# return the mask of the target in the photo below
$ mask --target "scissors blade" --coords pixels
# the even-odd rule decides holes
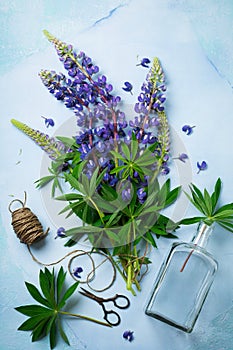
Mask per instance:
[[[82,287],[81,288],[82,291],[79,291],[79,293],[89,298],[98,302],[99,304],[102,300],[102,298],[100,298],[95,295]]]

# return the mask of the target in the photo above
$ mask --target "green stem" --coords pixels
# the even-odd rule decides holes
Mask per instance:
[[[109,323],[103,322],[98,320],[91,317],[86,316],[78,314],[75,314],[63,311],[58,311],[58,313],[69,316],[85,319],[92,322],[108,327],[112,327]]]
[[[98,213],[99,216],[101,220],[102,224],[105,224],[103,218],[104,215],[103,214],[100,210],[96,204],[92,199],[91,197],[88,197],[88,199],[92,204]]]
[[[132,287],[132,264],[130,263],[127,268],[127,290],[130,290]]]
[[[116,267],[117,271],[118,271],[125,282],[127,285],[127,279],[123,273],[121,269],[115,260],[113,259],[111,254],[110,253],[108,249],[106,249],[106,253],[107,253],[114,266]],[[130,289],[126,288],[133,294],[131,295],[136,296],[136,294],[133,288],[132,287],[131,285]]]

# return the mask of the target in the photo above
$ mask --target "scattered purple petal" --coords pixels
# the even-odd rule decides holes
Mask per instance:
[[[186,133],[188,135],[192,134],[193,132],[193,128],[196,126],[185,125],[182,127],[182,131]]]
[[[184,153],[182,153],[177,157],[176,157],[172,159],[177,159],[185,163],[188,158],[188,155]]]
[[[50,126],[52,126],[52,128],[55,124],[53,119],[44,117],[43,116],[41,117],[45,120],[45,124],[47,128]]]
[[[76,278],[81,278],[80,272],[81,274],[83,272],[83,268],[82,267],[78,267],[74,269],[73,274]]]
[[[130,92],[132,94],[133,85],[129,82],[128,81],[124,82],[124,84],[125,86],[121,88],[125,91],[128,92]]]
[[[123,338],[129,341],[130,342],[132,342],[134,338],[133,333],[135,332],[128,330],[123,333]]]
[[[143,58],[139,64],[137,64],[137,66],[141,65],[142,67],[149,68],[149,63],[151,62],[150,59],[146,58]]]
[[[65,231],[64,227],[60,227],[59,229],[58,227],[57,233],[57,237],[56,235],[55,239],[59,237],[62,238],[66,237],[65,232]]]
[[[198,170],[197,174],[201,171],[202,171],[206,170],[208,166],[206,162],[204,161],[202,161],[201,164],[198,162],[197,163]]]

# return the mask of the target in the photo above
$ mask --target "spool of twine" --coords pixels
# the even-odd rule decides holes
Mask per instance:
[[[26,203],[27,195],[26,197],[26,192],[24,192],[25,196],[23,203],[20,199],[15,199],[11,201],[8,208],[12,215],[12,222],[11,222],[14,231],[21,242],[30,245],[37,241],[41,240],[48,234],[49,228],[44,232],[42,225],[37,217],[29,208],[25,207]],[[11,209],[13,202],[19,202],[22,206],[22,208],[17,209],[13,211]]]
[[[34,243],[42,239],[48,234],[49,228],[44,232],[42,225],[37,217],[29,208],[25,207],[27,198],[26,192],[23,193],[25,197],[23,202],[19,199],[15,199],[11,201],[8,208],[12,215],[12,222],[11,222],[14,231],[21,242],[26,244],[28,248],[30,254],[33,260],[39,264],[45,266],[52,266],[58,264],[69,256],[74,255],[70,260],[68,266],[68,270],[71,276],[76,280],[77,280],[71,270],[71,264],[73,260],[79,256],[83,255],[87,255],[91,261],[92,265],[92,269],[88,274],[86,280],[82,281],[79,280],[80,283],[86,283],[89,287],[91,289],[97,292],[101,292],[106,290],[110,288],[114,282],[116,278],[116,269],[111,258],[102,252],[91,251],[87,252],[82,250],[75,250],[68,253],[57,261],[49,263],[44,263],[38,260],[34,255],[31,250],[30,246]],[[112,279],[106,287],[99,289],[94,288],[90,286],[90,282],[94,279],[96,270],[98,268],[107,261],[109,261],[111,265],[113,270],[113,274]],[[106,258],[96,267],[93,259],[91,255],[95,253],[101,255]],[[15,210],[11,209],[13,203],[16,202],[20,203],[22,207]]]

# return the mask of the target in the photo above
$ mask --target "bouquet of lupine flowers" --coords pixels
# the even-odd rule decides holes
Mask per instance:
[[[85,234],[94,249],[101,249],[110,256],[126,283],[128,289],[135,295],[134,286],[140,291],[140,281],[147,269],[149,263],[148,252],[151,246],[156,247],[156,237],[175,237],[172,233],[177,225],[160,211],[176,201],[180,191],[179,187],[171,189],[170,179],[159,181],[157,176],[169,174],[168,164],[170,143],[169,138],[169,126],[164,107],[166,88],[164,74],[158,58],[154,58],[150,69],[150,60],[144,57],[139,64],[149,70],[132,112],[133,118],[126,117],[120,96],[113,95],[113,87],[107,80],[106,76],[99,73],[99,69],[83,51],[77,53],[72,46],[59,40],[46,31],[43,32],[53,45],[68,75],[54,71],[42,70],[39,74],[43,83],[52,94],[76,115],[78,130],[70,137],[50,137],[20,122],[13,119],[12,123],[35,141],[51,158],[50,174],[36,181],[39,188],[52,181],[52,197],[58,189],[62,193],[55,199],[68,202],[62,213],[74,214],[82,220],[84,225],[64,231],[69,238],[65,245],[72,246]],[[64,193],[61,180],[70,183],[70,193]],[[133,86],[127,81],[123,90],[131,92]],[[53,123],[49,118],[46,123]]]

